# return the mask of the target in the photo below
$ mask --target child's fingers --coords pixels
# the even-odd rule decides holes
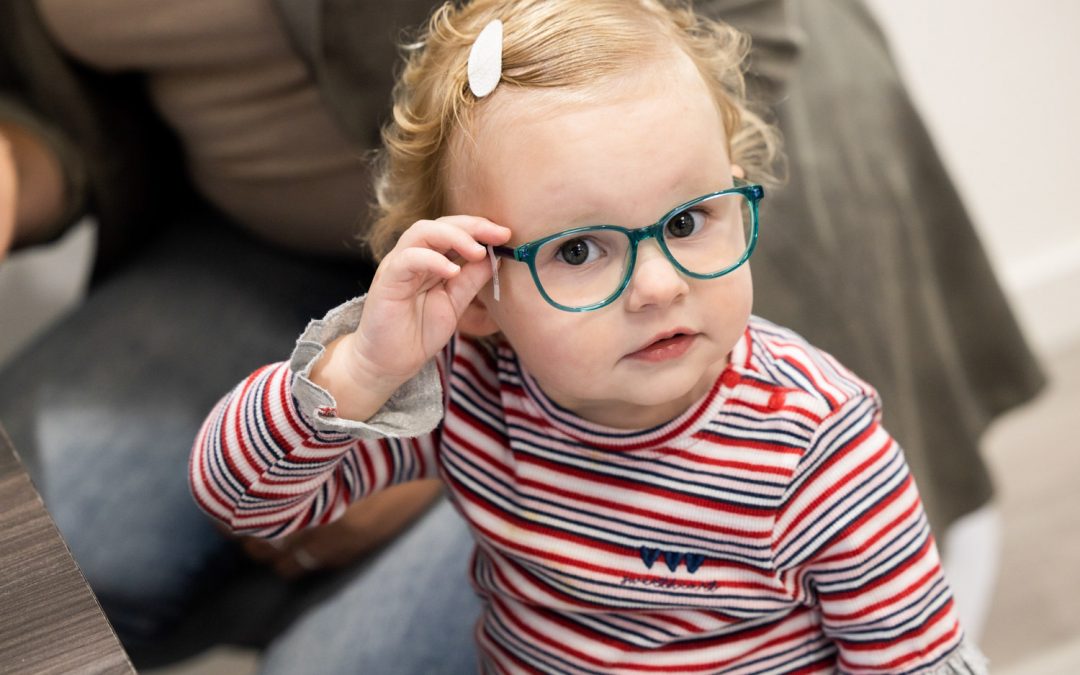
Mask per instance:
[[[403,234],[398,243],[399,248],[425,247],[444,253],[454,251],[467,260],[480,260],[486,253],[483,243],[504,243],[509,237],[509,230],[484,219],[470,216],[452,216],[438,219],[418,221]]]
[[[389,295],[403,299],[427,288],[442,280],[450,279],[459,273],[461,267],[450,260],[443,254],[429,248],[417,247],[410,247],[394,253],[392,259],[388,256],[380,270],[381,283],[388,289],[398,289]]]
[[[434,221],[419,221],[410,228],[401,238],[398,243],[398,247],[405,249],[416,248],[426,248],[445,254],[454,252],[467,260],[476,260],[484,255],[484,247],[478,242],[465,230],[449,223]]]
[[[482,217],[465,215],[442,216],[439,221],[454,225],[466,231],[477,241],[483,244],[500,245],[506,243],[511,235],[510,229]]]

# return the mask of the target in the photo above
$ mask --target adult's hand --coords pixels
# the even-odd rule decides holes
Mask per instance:
[[[244,549],[253,559],[272,567],[277,574],[287,579],[293,579],[315,571],[340,568],[355,562],[393,538],[423,512],[442,491],[438,480],[425,480],[395,486],[352,504],[341,518],[325,526],[305,530],[276,541],[247,537],[241,539]]]
[[[1,127],[0,130],[0,262],[5,258],[14,237],[15,220],[17,207],[17,189],[15,164],[10,143],[7,139]]]
[[[46,241],[59,226],[64,210],[65,179],[59,160],[45,142],[30,130],[10,122],[0,122],[0,261],[16,245]]]

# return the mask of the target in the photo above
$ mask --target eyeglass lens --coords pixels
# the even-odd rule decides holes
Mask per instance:
[[[547,242],[537,250],[534,265],[538,281],[552,301],[569,308],[579,308],[603,302],[619,290],[628,271],[632,244],[629,234],[622,230],[598,228],[565,235]],[[749,246],[752,232],[752,220],[749,200],[739,193],[729,193],[709,198],[672,215],[660,226],[660,235],[670,257],[689,272],[704,276],[716,274],[738,263]]]

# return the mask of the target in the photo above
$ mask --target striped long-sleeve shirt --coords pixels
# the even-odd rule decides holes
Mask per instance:
[[[263,367],[217,405],[195,443],[190,470],[193,494],[204,509],[238,532],[274,536],[332,520],[350,502],[396,482],[439,475],[478,542],[470,573],[486,607],[477,629],[485,670],[497,672],[594,673],[820,673],[984,672],[976,652],[962,647],[962,631],[914,483],[899,447],[880,425],[880,403],[871,387],[793,333],[755,317],[709,393],[681,416],[655,428],[633,431],[602,428],[573,415],[547,398],[507,346],[493,350],[460,335],[451,341],[439,361],[443,410],[438,428],[416,437],[363,438],[333,430],[333,409],[301,410],[292,388],[301,380],[286,363]]]

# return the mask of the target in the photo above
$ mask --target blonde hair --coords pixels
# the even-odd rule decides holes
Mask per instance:
[[[446,186],[444,178],[448,151],[456,131],[466,132],[478,106],[488,99],[476,99],[467,84],[467,55],[479,32],[494,18],[504,22],[502,77],[493,97],[503,88],[588,90],[641,66],[643,58],[666,54],[674,47],[686,53],[697,67],[718,105],[729,141],[732,161],[741,165],[752,180],[770,181],[771,167],[778,154],[778,133],[747,105],[742,67],[749,47],[748,37],[727,25],[698,16],[686,0],[474,0],[460,7],[449,1],[434,12],[419,40],[405,46],[406,63],[393,92],[393,119],[382,129],[383,149],[375,159],[375,216],[367,241],[377,261],[392,249],[401,233],[418,220],[445,216]]]

